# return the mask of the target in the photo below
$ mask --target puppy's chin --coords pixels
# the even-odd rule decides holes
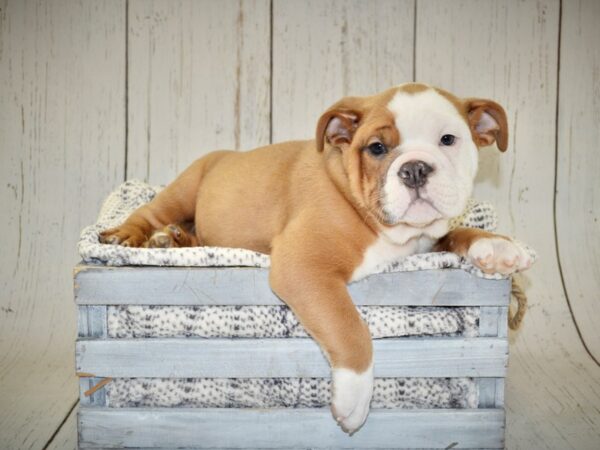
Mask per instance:
[[[414,195],[409,195],[393,206],[389,205],[381,209],[383,213],[382,223],[387,226],[393,226],[401,224],[417,228],[423,228],[428,226],[437,221],[444,220],[449,220],[460,215],[466,207],[467,201],[449,196],[453,201],[448,202],[432,199],[427,195],[418,198]]]
[[[398,221],[398,222],[407,224],[416,227],[423,227],[429,225],[435,221],[444,218],[438,209],[430,202],[423,199],[419,198],[412,201]]]

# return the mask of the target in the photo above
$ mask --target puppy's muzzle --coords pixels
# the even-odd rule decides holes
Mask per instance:
[[[417,160],[407,162],[402,165],[399,170],[398,175],[405,186],[413,189],[421,187],[425,185],[428,177],[435,169],[423,161]]]

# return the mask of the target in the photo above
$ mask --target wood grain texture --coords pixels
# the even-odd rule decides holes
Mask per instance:
[[[217,338],[205,339],[155,338],[151,339],[79,339],[76,346],[76,368],[79,373],[93,374],[97,377],[152,377],[185,378],[191,377],[224,378],[254,377],[261,378],[284,377],[330,377],[330,367],[315,341],[309,338],[225,339]],[[440,338],[418,339],[388,338],[374,340],[374,377],[501,377],[505,375],[508,352],[507,339],[489,338]]]
[[[281,300],[273,294],[269,285],[267,269],[247,268],[127,267],[78,266],[75,277],[75,302],[81,305],[131,304],[154,305],[244,305],[282,305]],[[460,270],[450,269],[376,274],[350,284],[349,291],[356,305],[465,306],[486,306],[508,305],[511,280],[489,280],[480,278]],[[89,320],[80,323],[87,326]]]
[[[556,196],[556,214],[557,236],[563,278],[575,319],[590,352],[600,361],[600,331],[597,325],[598,300],[600,291],[600,161],[597,148],[600,141],[600,45],[600,2],[593,0],[578,0],[563,3],[562,12],[560,80]]]
[[[598,406],[600,402],[600,370],[587,355],[578,337],[563,293],[554,244],[553,211],[556,100],[558,53],[559,1],[459,1],[451,2],[419,0],[417,11],[416,79],[442,86],[460,95],[491,97],[506,107],[509,118],[511,138],[508,153],[502,154],[491,148],[482,150],[476,197],[494,202],[501,220],[500,230],[532,245],[539,253],[539,262],[523,276],[530,307],[521,331],[513,337],[507,383],[507,448],[597,448],[600,441]]]
[[[188,0],[180,1],[162,0],[158,1],[130,0],[129,5],[128,55],[128,158],[127,177],[142,179],[154,184],[165,184],[171,181],[194,160],[211,151],[219,149],[248,149],[269,143],[270,65],[270,12],[268,0],[235,1]]]
[[[77,439],[77,419],[78,409],[76,406],[65,421],[57,431],[57,433],[52,440],[44,450],[78,450]]]
[[[2,235],[0,260],[0,448],[42,448],[66,415],[77,397],[77,384],[72,357],[76,314],[72,298],[72,266],[78,259],[75,246],[81,228],[94,220],[103,197],[123,178],[125,129],[124,114],[124,73],[125,10],[121,1],[6,1],[0,1],[0,176],[0,231]]]
[[[504,411],[500,409],[468,410],[373,410],[362,429],[351,437],[342,432],[332,419],[329,408],[277,409],[168,409],[160,408],[140,410],[126,408],[117,410],[81,407],[79,412],[80,444],[82,449],[103,447],[114,448],[121,446],[134,447],[226,448],[297,449],[380,449],[421,448],[504,448]],[[431,432],[431,423],[436,423],[436,432]]]
[[[400,83],[412,80],[413,57],[414,0],[381,0],[369,7],[361,0],[316,0],[292,2],[283,0],[273,0],[273,107],[272,114],[273,142],[295,139],[313,139],[319,116],[333,103],[346,95],[370,95]]]

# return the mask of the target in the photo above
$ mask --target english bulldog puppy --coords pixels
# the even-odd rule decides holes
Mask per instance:
[[[325,111],[318,121],[315,140],[286,142],[270,145],[247,152],[215,151],[196,161],[151,201],[134,212],[121,226],[101,233],[101,242],[136,247],[173,247],[199,245],[244,248],[271,255],[270,283],[274,292],[291,308],[310,335],[317,341],[331,365],[333,382],[331,410],[336,421],[348,433],[356,432],[367,419],[373,386],[373,354],[370,333],[349,296],[346,284],[372,272],[376,266],[411,254],[433,250],[456,252],[484,271],[508,274],[528,267],[531,259],[509,238],[476,229],[457,228],[449,232],[449,221],[463,212],[471,194],[478,165],[478,147],[494,144],[504,152],[508,143],[507,118],[502,106],[488,99],[459,98],[444,90],[411,82],[368,97],[345,97]]]

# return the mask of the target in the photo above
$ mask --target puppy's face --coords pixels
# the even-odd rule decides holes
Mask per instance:
[[[503,152],[507,145],[507,128],[505,111],[499,105],[489,100],[471,99],[459,99],[442,90],[418,84],[406,84],[371,97],[350,97],[343,99],[322,115],[317,128],[317,146],[321,151],[327,142],[327,158],[339,158],[346,174],[349,190],[356,204],[373,215],[385,227],[403,224],[415,227],[422,227],[460,215],[464,210],[471,194],[478,163],[478,146],[496,143]]]

